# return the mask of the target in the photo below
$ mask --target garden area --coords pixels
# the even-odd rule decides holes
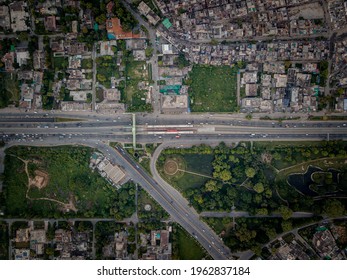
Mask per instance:
[[[5,216],[12,217],[32,218],[37,217],[52,217],[56,218],[65,217],[110,217],[121,220],[132,215],[135,211],[135,186],[131,182],[124,185],[118,191],[96,172],[92,172],[89,166],[90,155],[93,149],[85,147],[62,146],[53,148],[43,147],[12,147],[6,150],[4,180]]]
[[[164,163],[159,163],[164,165],[160,169],[160,175],[171,184],[182,191],[185,191],[191,188],[198,188],[205,184],[208,179],[212,177],[212,168],[213,154],[170,154],[170,156],[167,156]]]
[[[197,260],[210,259],[210,257],[206,251],[201,246],[197,241],[182,228],[178,225],[174,223],[173,230],[173,254],[172,259],[181,260]]]
[[[237,101],[237,73],[238,69],[235,67],[232,68],[228,66],[209,66],[195,65],[189,74],[189,78],[186,82],[190,85],[189,94],[191,102],[190,107],[193,112],[234,112],[238,110]]]
[[[66,57],[53,57],[53,69],[60,71],[64,71],[68,66],[68,58]]]
[[[223,143],[214,148],[203,146],[181,149],[170,148],[163,151],[157,162],[157,168],[162,177],[181,192],[198,212],[205,211],[229,211],[233,207],[238,211],[246,211],[253,215],[268,215],[272,213],[280,213],[283,218],[290,218],[293,211],[307,211],[316,214],[327,214],[331,216],[345,212],[346,200],[333,198],[347,197],[347,189],[345,181],[347,171],[346,142],[338,141],[330,142],[304,142],[298,143],[270,142],[241,143],[230,148]],[[308,169],[310,174],[304,175]],[[337,205],[329,205],[333,201]],[[316,169],[309,169],[311,165]],[[301,176],[307,176],[303,180]],[[303,190],[306,185],[307,191]]]
[[[116,79],[120,79],[120,75],[119,70],[117,66],[117,59],[116,55],[112,56],[106,56],[97,57],[96,60],[97,73],[96,77],[98,82],[101,84],[106,88],[111,88],[111,77],[115,77]]]
[[[144,190],[140,187],[139,186],[138,193],[138,217],[143,221],[149,220],[152,221],[160,221],[163,219],[168,219],[169,217],[168,213]]]
[[[146,62],[138,61],[134,61],[130,54],[127,58],[126,68],[125,73],[126,71],[126,81],[124,89],[125,101],[128,107],[128,112],[142,112],[146,111],[148,112],[152,111],[152,105],[146,103],[146,94],[147,90],[144,89],[148,84],[150,80],[149,75],[149,70],[148,66]],[[139,82],[143,84],[142,86],[139,86]]]

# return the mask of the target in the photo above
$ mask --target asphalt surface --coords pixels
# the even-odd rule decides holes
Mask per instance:
[[[182,199],[184,200],[178,192],[174,194],[168,191],[160,185],[151,177],[121,148],[113,149],[102,141],[94,139],[91,139],[84,141],[80,139],[66,139],[60,140],[55,137],[47,136],[44,141],[28,142],[21,142],[20,145],[50,146],[63,145],[77,145],[78,143],[83,141],[83,145],[94,147],[104,154],[114,163],[124,168],[130,176],[134,182],[136,182],[144,188],[169,214],[173,220],[178,223],[194,237],[198,240],[198,241],[208,252],[213,258],[221,260],[231,258],[230,251],[215,234],[212,230],[208,228],[206,224],[202,223],[194,209],[190,207],[186,204],[182,203]],[[18,143],[12,143],[9,145],[15,145]]]
[[[287,140],[295,141],[347,139],[347,125],[342,121],[325,122],[295,121],[278,122],[257,120],[246,120],[224,116],[207,114],[203,116],[199,115],[191,115],[176,117],[149,115],[144,114],[137,117],[137,142],[142,143],[163,143],[156,151],[151,162],[152,178],[131,158],[121,149],[114,149],[107,145],[108,142],[132,142],[132,136],[131,131],[132,125],[131,115],[102,116],[85,113],[82,117],[83,121],[71,122],[51,122],[51,118],[56,117],[57,113],[47,115],[22,113],[8,114],[0,113],[0,124],[0,139],[13,145],[55,145],[78,144],[90,146],[97,148],[118,165],[123,166],[133,180],[140,185],[168,212],[171,217],[191,234],[208,252],[215,259],[225,259],[232,258],[231,252],[208,226],[200,220],[199,216],[193,208],[189,207],[188,201],[176,190],[161,178],[155,168],[155,161],[161,150],[166,147],[181,147],[202,144],[216,145],[222,141],[227,143],[243,141],[276,141]],[[177,128],[177,133],[167,134],[167,129],[173,129]],[[81,118],[78,114],[70,113],[69,118]],[[192,134],[184,134],[188,130]],[[251,255],[247,253],[241,257]],[[30,119],[33,123],[26,121]]]

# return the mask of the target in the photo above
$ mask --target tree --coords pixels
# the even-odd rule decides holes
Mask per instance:
[[[258,193],[262,193],[264,190],[264,185],[260,182],[258,183],[255,185],[254,185],[253,189]]]
[[[246,167],[245,173],[248,178],[252,178],[254,177],[256,172],[255,173],[255,169],[251,167],[247,168]]]
[[[273,240],[277,235],[275,228],[271,227],[273,228],[266,228],[265,230],[266,234],[270,240]]]
[[[247,114],[245,118],[248,120],[251,120],[253,118],[252,114]]]
[[[268,215],[268,210],[265,208],[259,208],[261,209],[257,209],[256,212],[257,215]]]
[[[106,81],[106,77],[105,76],[101,74],[97,74],[97,79],[101,82],[105,82]]]
[[[145,54],[147,58],[148,58],[152,57],[154,49],[151,47],[147,47],[145,50]]]
[[[214,46],[218,45],[218,41],[217,40],[213,38],[212,40],[211,38],[210,44]]]
[[[186,58],[184,53],[182,52],[180,52],[178,58],[176,58],[175,63],[177,63],[179,68],[181,69],[185,67],[189,66],[189,62]]]
[[[106,15],[104,14],[99,15],[101,16],[96,17],[96,20],[99,25],[100,23],[100,25],[105,23],[106,21]]]
[[[52,256],[54,253],[54,248],[48,247],[45,249],[45,253],[49,256]]]
[[[292,222],[287,220],[288,221],[283,221],[281,224],[283,232],[287,232],[292,230]]]
[[[292,216],[293,212],[289,207],[282,205],[281,207],[280,205],[279,211],[281,215],[284,220],[288,220]]]
[[[221,188],[221,185],[219,184],[214,180],[210,180],[206,182],[205,186],[205,190],[210,192],[212,191],[216,192],[217,191]]]
[[[222,181],[227,182],[231,180],[232,176],[231,177],[231,172],[229,170],[225,169],[221,172],[220,171],[219,177]]]
[[[323,207],[322,214],[325,214],[331,217],[336,217],[344,215],[345,211],[345,207],[339,200],[335,199],[331,199],[326,201]]]
[[[29,37],[27,32],[21,32],[18,37],[21,42],[26,41],[27,41]]]
[[[256,237],[257,233],[255,230],[249,230],[246,225],[242,224],[240,228],[237,230],[235,234],[238,239],[242,242],[248,242]]]

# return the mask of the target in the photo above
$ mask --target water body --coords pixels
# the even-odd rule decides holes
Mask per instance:
[[[311,190],[309,186],[315,182],[311,179],[311,175],[315,172],[320,171],[322,171],[322,169],[314,166],[309,166],[306,172],[307,173],[298,173],[289,175],[287,181],[291,186],[295,188],[304,195],[311,196],[311,197],[319,195],[318,194],[318,193],[314,191]]]

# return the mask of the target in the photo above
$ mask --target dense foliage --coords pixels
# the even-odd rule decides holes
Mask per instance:
[[[244,143],[234,147],[228,147],[223,143],[213,149],[205,146],[195,147],[188,149],[170,149],[164,150],[157,163],[161,174],[165,174],[163,167],[167,159],[185,159],[184,155],[199,154],[213,154],[212,169],[212,178],[204,180],[204,184],[199,187],[190,187],[186,188],[178,187],[198,211],[229,211],[234,205],[236,210],[248,211],[252,214],[265,215],[273,213],[280,213],[284,220],[290,219],[293,211],[309,211],[319,214],[326,214],[332,217],[344,213],[346,204],[345,200],[329,200],[330,192],[338,190],[340,195],[345,196],[347,191],[345,184],[346,168],[344,162],[346,155],[345,142],[317,142],[313,144],[309,143],[300,145],[256,143],[257,144]],[[331,159],[327,166],[338,170],[340,180],[332,189],[332,181],[330,172],[326,171],[327,175],[318,183],[331,183],[324,188],[319,186],[320,190],[315,197],[304,195],[298,190],[287,183],[288,175],[305,171],[310,164],[318,165],[322,170],[327,170],[325,158],[327,157]],[[174,176],[165,176],[175,186]],[[194,176],[185,172],[185,176]],[[317,188],[317,184],[311,186]],[[179,178],[175,181],[180,183]]]
[[[89,166],[89,161],[92,149],[85,147],[74,147],[64,146],[62,147],[49,148],[27,147],[12,147],[6,151],[4,179],[5,215],[13,217],[53,217],[57,218],[62,217],[80,216],[89,217],[113,217],[119,220],[130,216],[134,213],[135,209],[134,199],[135,195],[135,186],[131,183],[124,184],[120,190],[118,190],[110,184],[96,172],[92,172]],[[47,172],[49,176],[49,181],[47,186],[41,189],[32,186],[27,192],[28,179],[24,167],[24,163],[16,157],[26,160],[30,160],[28,166],[30,177],[33,178],[35,170],[41,170]],[[53,201],[43,200],[37,200],[44,198],[54,199],[63,203],[73,203],[78,212],[64,212],[61,205]]]

